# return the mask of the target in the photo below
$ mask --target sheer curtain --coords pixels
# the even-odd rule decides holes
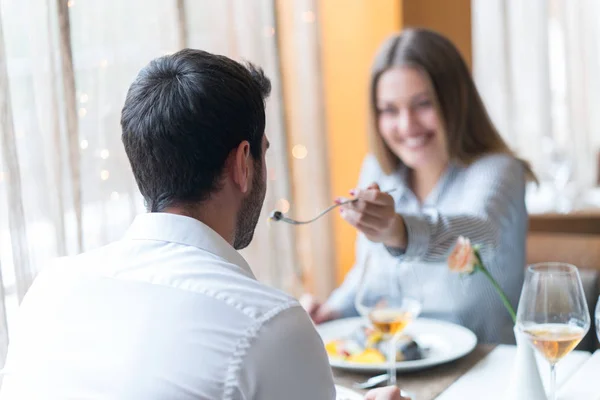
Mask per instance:
[[[531,161],[543,184],[537,189],[530,188],[529,204],[533,211],[562,211],[595,205],[588,195],[598,179],[598,156],[600,149],[600,76],[600,29],[597,22],[600,17],[600,3],[594,0],[533,0],[529,1],[509,0],[473,0],[473,47],[475,79],[495,123],[513,148],[522,156]]]
[[[293,181],[288,158],[289,141],[286,133],[275,7],[273,0],[170,0],[102,0],[0,0],[0,221],[0,259],[2,283],[0,297],[0,366],[4,361],[6,346],[17,306],[37,273],[52,258],[88,250],[120,238],[136,214],[145,211],[120,140],[120,111],[129,85],[139,70],[151,59],[187,47],[199,48],[261,65],[272,80],[273,90],[267,105],[267,134],[272,145],[267,159],[269,184],[263,217],[274,208],[294,202]],[[264,282],[295,293],[301,292],[301,269],[294,229],[284,225],[269,228],[264,217],[259,223],[253,244],[244,252],[258,278]],[[316,146],[326,140],[321,129],[304,133],[306,142]],[[317,205],[326,204],[329,199],[327,189],[314,192],[310,201]],[[324,238],[313,256],[318,260],[320,251],[329,257],[328,235],[321,232]],[[306,57],[317,58],[318,46],[297,49]],[[311,115],[314,126],[324,126],[317,112]],[[315,94],[302,92],[297,95],[310,96]],[[313,104],[305,98],[300,104]]]

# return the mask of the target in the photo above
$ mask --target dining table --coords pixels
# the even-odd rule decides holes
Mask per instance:
[[[399,387],[413,395],[413,400],[467,400],[471,399],[508,400],[504,395],[512,370],[517,349],[515,345],[490,345],[480,344],[475,347],[471,353],[455,361],[418,371],[399,374],[397,383]],[[597,375],[600,370],[600,349],[594,353],[576,350],[572,352],[557,364],[557,376],[558,400],[600,400],[600,382]],[[333,372],[335,384],[351,389],[355,383],[365,381],[370,375],[348,370],[334,368]],[[548,364],[538,356],[537,362],[543,384],[547,387],[550,374]],[[359,393],[363,394],[368,391],[353,389]]]

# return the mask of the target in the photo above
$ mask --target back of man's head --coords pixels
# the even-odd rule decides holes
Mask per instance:
[[[212,193],[219,190],[225,164],[229,153],[243,141],[249,141],[252,158],[260,161],[265,124],[264,101],[270,91],[270,83],[261,70],[250,64],[244,66],[226,57],[215,55],[199,50],[185,49],[174,54],[155,59],[142,69],[129,89],[121,115],[122,140],[139,188],[145,200],[148,211],[159,212],[170,206],[199,203],[209,198]]]

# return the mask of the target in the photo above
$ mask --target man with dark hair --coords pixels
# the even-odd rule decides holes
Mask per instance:
[[[265,115],[264,102],[271,89],[270,83],[261,70],[250,64],[245,67],[223,56],[217,56],[202,51],[186,49],[174,55],[156,59],[142,70],[130,88],[122,112],[122,139],[136,180],[149,212],[166,212],[188,216],[202,221],[227,239],[232,238],[233,247],[237,250],[247,247],[252,238],[266,192],[266,183],[264,153],[269,143],[265,135]],[[216,226],[234,230],[229,232],[221,232]],[[222,213],[228,206],[232,212]]]
[[[221,399],[302,400],[335,399],[335,389],[323,345],[310,320],[294,298],[257,282],[248,264],[237,251],[251,242],[266,192],[265,153],[269,145],[265,133],[265,102],[271,84],[259,68],[201,51],[188,49],[154,60],[142,70],[130,88],[122,112],[122,139],[136,180],[149,212],[137,217],[123,239],[102,248],[73,257],[61,259],[40,273],[22,303],[17,331],[10,345],[2,393],[2,399]],[[383,398],[399,398],[396,392]]]

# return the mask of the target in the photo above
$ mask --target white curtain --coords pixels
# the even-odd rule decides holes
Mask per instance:
[[[542,183],[538,189],[530,188],[528,201],[531,211],[565,211],[597,205],[592,189],[598,181],[598,159],[600,152],[600,78],[600,66],[600,2],[593,0],[472,0],[474,73],[477,84],[494,121],[511,146],[522,156],[531,162]]]
[[[188,46],[226,55],[240,61],[249,61],[263,67],[272,84],[272,92],[267,104],[267,121],[266,134],[271,144],[267,157],[268,190],[263,211],[263,219],[259,222],[252,244],[242,252],[259,280],[295,293],[300,292],[299,268],[297,264],[293,227],[281,224],[271,227],[266,218],[271,211],[281,205],[282,200],[292,202],[292,185],[288,167],[287,138],[284,127],[284,113],[277,41],[276,18],[274,0],[231,0],[225,1],[203,0],[185,1],[185,14],[187,18]]]
[[[36,275],[53,257],[73,254],[95,248],[120,238],[136,214],[145,211],[120,140],[120,112],[127,89],[139,70],[152,59],[187,46],[227,55],[235,59],[251,61],[263,67],[272,81],[273,91],[267,105],[267,134],[272,145],[267,161],[269,185],[263,217],[274,208],[293,205],[293,181],[289,170],[288,149],[279,55],[276,10],[273,0],[102,0],[0,0],[0,239],[0,367],[3,363],[11,326],[18,304]],[[284,225],[269,228],[264,217],[259,223],[254,242],[244,252],[259,280],[297,294],[301,289],[300,266],[294,228]],[[311,154],[320,154],[320,163],[326,155],[319,147],[325,140],[319,102],[311,102],[311,87],[320,86],[312,77],[297,103],[317,108],[308,114],[312,122],[303,139]],[[298,45],[299,57],[308,57],[316,66],[318,51],[314,28],[299,31],[315,43],[311,46]],[[318,260],[322,250],[325,261],[331,258],[330,236],[320,227],[319,245],[312,257]],[[313,192],[306,206],[311,210],[329,202],[327,187]],[[307,19],[306,9],[299,7],[297,18]]]

